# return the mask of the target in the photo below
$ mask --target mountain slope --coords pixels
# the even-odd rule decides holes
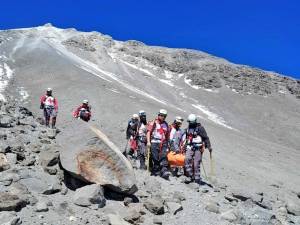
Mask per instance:
[[[3,80],[1,84],[3,88],[7,87],[6,91],[26,103],[28,107],[38,114],[39,97],[47,87],[52,87],[60,105],[58,120],[58,127],[64,129],[72,119],[71,112],[82,99],[89,99],[93,107],[94,122],[100,125],[110,138],[122,149],[125,145],[124,130],[128,117],[140,109],[147,110],[148,119],[153,119],[159,108],[166,108],[169,112],[168,121],[172,121],[177,114],[186,118],[189,113],[196,113],[206,128],[212,140],[219,181],[229,184],[233,187],[241,187],[259,191],[263,189],[272,192],[278,191],[271,184],[279,184],[283,190],[294,190],[300,186],[299,160],[300,156],[300,104],[299,100],[300,86],[299,81],[278,74],[231,63],[223,59],[215,57],[199,51],[148,46],[136,41],[123,42],[114,40],[110,37],[96,32],[79,32],[73,29],[61,29],[48,25],[41,27],[3,31],[0,32],[0,63]],[[208,158],[204,157],[204,162],[208,163]],[[10,83],[5,82],[10,78]]]

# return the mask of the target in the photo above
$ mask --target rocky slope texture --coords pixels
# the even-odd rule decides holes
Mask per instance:
[[[222,218],[226,218],[236,223],[255,223],[255,218],[260,218],[256,224],[262,224],[261,217],[266,220],[299,223],[298,210],[299,205],[300,169],[299,165],[300,155],[300,119],[299,81],[273,73],[235,64],[199,51],[148,46],[136,41],[117,41],[106,35],[96,32],[80,32],[73,29],[61,29],[48,25],[32,28],[0,31],[0,100],[8,102],[2,108],[2,124],[1,132],[7,133],[0,142],[5,147],[1,156],[1,177],[12,176],[11,181],[1,184],[1,190],[18,197],[4,194],[2,198],[17,204],[4,204],[11,209],[22,210],[15,213],[5,213],[2,217],[20,217],[24,224],[34,223],[43,219],[45,223],[56,224],[58,220],[63,224],[102,221],[111,220],[119,224],[133,206],[143,216],[131,215],[148,224],[163,222],[165,224],[195,224],[195,220],[205,224],[216,224],[229,223]],[[81,184],[65,175],[57,164],[57,155],[61,153],[63,144],[67,144],[70,136],[74,136],[74,146],[78,147],[89,142],[97,145],[98,141],[92,142],[86,135],[85,129],[73,129],[72,111],[83,99],[89,99],[92,106],[93,115],[91,125],[100,128],[119,149],[123,150],[126,144],[124,132],[129,117],[141,109],[146,110],[149,120],[153,119],[159,109],[164,107],[169,113],[166,121],[171,122],[177,114],[185,118],[190,113],[195,113],[208,132],[213,146],[213,157],[216,163],[216,190],[207,187],[200,189],[181,183],[181,178],[173,178],[168,182],[148,175],[140,171],[135,171],[138,190],[135,194],[139,201],[135,204],[136,198],[131,196],[125,200],[123,196],[104,190],[98,185],[89,186],[74,192]],[[41,115],[39,108],[39,97],[48,87],[52,87],[59,103],[57,126],[61,132],[57,135],[50,130],[45,129],[31,116],[29,111],[17,106],[24,106],[32,111],[34,115]],[[186,200],[179,202],[169,201],[176,190],[182,192]],[[202,159],[207,171],[209,171],[209,158],[207,152]],[[34,125],[23,125],[19,123],[19,115]],[[29,191],[22,195],[14,185]],[[75,168],[70,164],[63,167],[70,170]],[[51,160],[40,163],[38,159],[43,158]],[[90,208],[83,208],[74,203],[85,205]],[[33,205],[35,201],[33,197],[42,203]],[[119,214],[117,218],[113,215],[108,213]],[[283,219],[277,212],[283,213]],[[154,191],[158,186],[161,191]],[[209,212],[205,208],[218,213]],[[4,97],[10,95],[11,99]]]
[[[266,192],[251,192],[243,190],[231,189],[224,184],[215,183],[214,187],[204,186],[200,187],[194,183],[184,184],[184,177],[171,177],[169,182],[157,177],[152,177],[145,171],[134,170],[138,180],[137,185],[139,189],[134,195],[124,195],[112,191],[99,185],[86,183],[76,179],[59,167],[59,151],[61,147],[56,143],[56,138],[62,135],[64,131],[57,134],[57,130],[47,129],[40,124],[40,120],[35,118],[31,112],[10,99],[8,104],[1,104],[0,119],[1,147],[0,152],[0,224],[109,224],[113,225],[128,224],[173,224],[177,223],[194,224],[294,224],[300,223],[300,193],[281,194],[279,186],[277,194],[271,195]]]

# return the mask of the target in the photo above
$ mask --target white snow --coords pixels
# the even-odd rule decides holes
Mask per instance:
[[[230,89],[235,93],[239,93],[240,92],[236,91],[236,89]]]
[[[187,97],[184,92],[180,92],[179,95],[184,98],[188,98]]]
[[[186,84],[187,84],[191,87],[198,90],[199,88],[199,86],[193,85],[191,84],[192,80],[191,79],[187,79],[185,76],[184,81]]]
[[[27,100],[27,99],[29,96],[28,92],[26,91],[24,87],[19,87],[19,93],[22,98],[23,101]]]
[[[200,111],[206,115],[207,115],[208,119],[217,124],[227,128],[229,129],[233,129],[233,128],[227,125],[225,120],[220,116],[210,111],[209,110],[208,108],[202,105],[198,104],[197,105],[193,104],[192,105],[193,107],[200,110]]]
[[[118,60],[127,65],[146,74],[152,77],[155,77],[155,75],[149,71],[145,69],[139,67],[135,65],[123,60],[118,58]]]
[[[284,94],[288,93],[287,92],[283,90],[279,90],[278,93]]]
[[[83,59],[71,52],[66,49],[61,43],[50,40],[48,40],[48,43],[54,48],[71,59],[75,61],[77,66],[98,77],[105,80],[110,82],[114,81],[118,83],[122,86],[140,95],[144,96],[160,103],[166,106],[166,102],[155,97],[149,94],[144,91],[137,88],[119,78],[121,77],[121,76],[104,70],[100,68],[95,64],[89,61]]]
[[[108,88],[106,89],[112,92],[120,94],[121,92],[116,89],[111,88],[111,89]]]
[[[131,96],[130,94],[129,98],[135,99],[136,97],[135,96]]]
[[[5,62],[2,67],[0,65],[0,101],[6,101],[6,100],[3,94],[2,94],[7,86],[9,82],[9,81],[12,77],[13,76],[13,72]]]
[[[161,82],[166,84],[172,87],[176,86],[171,82],[173,81],[163,79],[159,79],[160,82],[161,80]]]
[[[168,79],[172,79],[174,75],[174,73],[170,71],[164,70],[165,77]]]

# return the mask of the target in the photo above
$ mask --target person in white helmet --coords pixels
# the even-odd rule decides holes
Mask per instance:
[[[158,114],[158,117],[153,121],[152,121],[148,124],[147,141],[147,146],[149,146],[151,150],[151,155],[153,167],[152,168],[152,175],[156,175],[154,176],[160,175],[162,178],[167,179],[169,178],[168,166],[167,155],[169,139],[169,128],[168,124],[165,120],[167,116],[167,112],[165,109],[161,109]]]
[[[208,148],[210,152],[212,150],[209,138],[204,128],[197,120],[197,118],[195,114],[190,114],[187,121],[188,123],[188,127],[185,131],[183,138],[186,147],[185,170],[187,177],[188,175],[189,181],[195,180],[194,181],[200,185],[204,183],[201,181],[200,170],[200,164],[202,160],[202,155],[204,151],[205,148]]]
[[[147,142],[147,122],[146,113],[144,110],[140,110],[139,113],[139,119],[137,131],[137,142],[138,146],[137,151],[137,156],[140,162],[140,169],[146,170],[147,168],[145,163],[147,152],[146,146]]]
[[[136,141],[138,128],[139,119],[139,115],[137,114],[133,114],[131,118],[128,122],[126,132],[126,139],[129,141],[126,143],[129,143],[129,149],[127,149],[127,144],[123,153],[126,157],[128,156],[133,157],[135,152],[137,149],[137,139]]]
[[[83,100],[81,105],[80,105],[74,110],[73,115],[74,118],[79,118],[86,122],[88,122],[91,118],[92,114],[91,113],[91,106],[89,105],[89,101],[87,100]]]
[[[170,145],[170,150],[176,152],[174,153],[179,153],[181,149],[182,139],[183,133],[184,135],[184,131],[181,127],[184,120],[182,117],[178,116],[177,116],[174,121],[170,127],[170,141],[169,139]]]
[[[174,121],[170,126],[170,134],[169,143],[170,151],[174,152],[177,154],[181,152],[182,151],[182,147],[183,141],[182,143],[184,131],[181,127],[184,120],[182,117],[178,116],[177,116]],[[177,167],[171,167],[172,174],[177,177],[179,168]]]
[[[50,88],[48,88],[45,94],[41,96],[40,101],[40,109],[43,109],[45,121],[45,124],[48,128],[49,126],[50,120],[52,117],[52,122],[51,124],[52,128],[55,128],[56,123],[56,119],[58,111],[58,102],[56,98],[52,95],[52,89]]]

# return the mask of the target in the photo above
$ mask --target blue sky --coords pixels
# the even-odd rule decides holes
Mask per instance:
[[[229,60],[236,63],[245,64],[268,70],[274,71],[300,79],[300,1],[294,0],[281,1],[277,0],[202,0],[195,1],[147,0],[122,0],[116,1],[112,0],[102,1],[63,0],[59,1],[53,0],[44,1],[32,0],[21,1],[12,0],[1,2],[0,29],[5,29],[36,26],[50,22],[55,26],[64,28],[71,27],[84,31],[90,31],[94,30],[110,35],[115,39],[122,40],[135,39],[151,45],[197,49]]]

